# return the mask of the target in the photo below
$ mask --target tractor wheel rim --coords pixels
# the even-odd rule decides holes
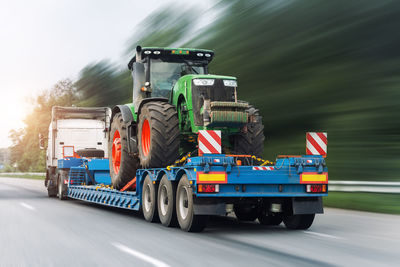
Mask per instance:
[[[113,137],[112,152],[112,163],[113,169],[115,174],[118,174],[120,169],[121,159],[121,150],[122,146],[121,145],[121,141],[120,134],[118,130],[116,130]]]
[[[141,141],[141,145],[142,151],[144,156],[147,156],[149,154],[151,141],[151,132],[149,123],[147,119],[145,119],[142,126]]]
[[[179,194],[179,210],[180,216],[184,221],[188,215],[188,209],[189,211],[188,204],[188,193],[186,187],[181,187]]]
[[[151,201],[150,190],[151,192],[150,187],[150,185],[148,185],[145,187],[144,194],[144,207],[147,213],[148,211],[149,213],[151,206]]]
[[[164,217],[167,213],[169,201],[168,198],[168,193],[167,188],[164,184],[161,189],[160,196],[160,204],[159,202],[161,213]]]

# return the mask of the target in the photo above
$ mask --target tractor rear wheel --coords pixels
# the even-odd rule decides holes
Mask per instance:
[[[126,128],[127,130],[128,125],[123,121],[121,113],[117,113],[114,117],[111,127],[110,134],[110,138],[108,144],[109,153],[110,174],[112,182],[113,187],[117,189],[121,189],[125,184],[134,178],[136,174],[136,170],[139,166],[138,162],[138,158],[131,156],[128,152],[128,138]]]
[[[154,101],[146,104],[141,108],[140,112],[138,130],[138,143],[140,163],[143,168],[164,167],[173,163],[178,158],[179,154],[180,139],[179,136],[180,134],[177,113],[175,107],[168,103]]]
[[[264,127],[261,121],[258,122],[248,123],[246,127],[245,132],[242,132],[234,137],[234,152],[238,154],[250,155],[254,155],[261,158],[263,154],[264,140],[265,139],[263,129],[264,131]]]

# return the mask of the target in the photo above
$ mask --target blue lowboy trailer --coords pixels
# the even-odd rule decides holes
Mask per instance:
[[[159,220],[165,226],[179,225],[182,230],[193,232],[201,231],[206,227],[209,215],[225,215],[233,211],[239,220],[248,221],[258,220],[263,225],[278,225],[283,222],[288,229],[307,229],[312,225],[315,214],[323,213],[322,197],[327,196],[328,188],[328,172],[324,156],[317,155],[289,156],[279,156],[274,164],[270,165],[262,164],[254,157],[243,155],[206,154],[195,157],[185,157],[181,162],[180,166],[172,166],[164,168],[144,169],[137,170],[136,177],[121,190],[112,189],[108,159],[82,158],[67,158],[59,160],[59,168],[68,171],[66,194],[68,198],[120,208],[141,211],[147,221],[153,222]]]

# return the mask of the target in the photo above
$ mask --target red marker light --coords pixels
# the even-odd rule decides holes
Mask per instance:
[[[219,191],[219,185],[217,184],[199,184],[198,186],[198,190],[196,190],[200,193],[218,193]]]
[[[324,185],[306,185],[306,192],[309,193],[323,193],[327,192],[327,187],[324,183]]]

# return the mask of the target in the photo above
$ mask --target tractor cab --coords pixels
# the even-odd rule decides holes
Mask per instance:
[[[170,48],[142,47],[138,46],[136,49],[136,55],[132,58],[128,64],[128,68],[132,71],[133,85],[133,102],[136,111],[143,99],[152,98],[150,99],[159,98],[170,99],[172,90],[177,81],[183,76],[190,74],[199,74],[201,75],[208,74],[208,64],[212,59],[214,54],[212,50],[194,49],[176,49]]]

